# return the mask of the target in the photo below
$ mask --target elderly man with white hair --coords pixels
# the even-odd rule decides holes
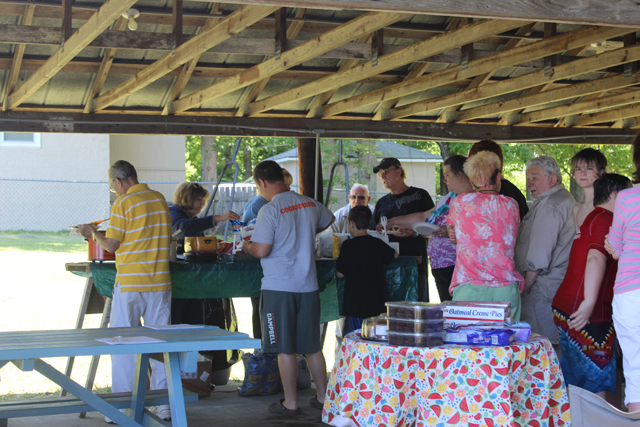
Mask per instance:
[[[559,344],[559,333],[553,322],[552,301],[556,292],[564,278],[575,233],[575,227],[572,212],[575,200],[562,183],[562,176],[558,165],[552,157],[542,156],[531,160],[527,163],[526,184],[535,200],[530,210],[520,224],[515,250],[515,261],[517,270],[525,277],[525,285],[522,295],[522,314],[521,319],[531,325],[532,331],[548,337],[554,346]]]
[[[331,231],[335,233],[348,233],[348,222],[347,218],[349,212],[354,206],[367,205],[373,214],[374,210],[374,206],[369,203],[371,199],[368,188],[366,185],[356,183],[352,187],[349,196],[349,203],[343,207],[334,212],[335,220],[331,227]]]

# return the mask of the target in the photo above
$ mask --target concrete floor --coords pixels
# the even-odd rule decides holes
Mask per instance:
[[[308,402],[315,393],[315,388],[299,391],[298,396],[299,404],[302,414],[296,417],[283,417],[269,414],[267,409],[270,404],[284,397],[282,392],[277,395],[253,397],[239,397],[236,391],[239,383],[216,387],[211,396],[202,398],[198,402],[186,403],[187,420],[190,427],[225,427],[242,426],[261,427],[275,426],[310,427],[327,425],[321,422],[321,411],[308,407]],[[105,423],[104,416],[97,412],[87,413],[86,418],[81,419],[75,414],[9,419],[8,427],[105,427],[109,425]]]

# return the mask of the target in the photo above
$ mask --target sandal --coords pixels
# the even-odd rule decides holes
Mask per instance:
[[[320,410],[323,410],[324,407],[324,403],[319,402],[317,398],[317,396],[313,396],[309,402],[309,404],[312,408]]]
[[[273,403],[269,406],[268,411],[272,414],[287,416],[296,416],[301,414],[299,407],[293,410],[287,408],[283,406],[284,399],[280,399],[279,402]]]

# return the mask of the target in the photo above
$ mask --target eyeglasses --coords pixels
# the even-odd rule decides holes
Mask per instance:
[[[387,175],[389,172],[399,169],[396,167],[392,169],[391,168],[384,170],[378,172],[377,174],[379,177],[383,177]]]
[[[353,195],[349,195],[349,198],[353,200],[357,199],[361,200],[365,200],[366,197],[361,195],[359,196]]]

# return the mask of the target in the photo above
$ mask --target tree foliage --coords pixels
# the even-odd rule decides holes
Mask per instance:
[[[236,156],[236,161],[238,165],[238,182],[242,182],[251,178],[253,166],[265,159],[297,147],[297,141],[293,138],[285,138],[243,137]],[[187,181],[201,181],[202,177],[201,171],[202,167],[201,142],[201,136],[188,136],[186,153]],[[217,166],[218,174],[221,173],[226,163],[231,161],[238,137],[216,137],[212,149],[217,150],[218,154]],[[234,167],[230,166],[225,173],[222,182],[232,182],[234,177]]]
[[[626,145],[603,145],[595,146],[587,144],[576,145],[560,144],[526,144],[510,143],[501,145],[504,157],[504,176],[525,192],[525,170],[527,161],[535,157],[546,155],[555,158],[561,169],[563,176],[563,182],[569,189],[572,173],[570,160],[573,155],[582,149],[588,147],[600,149],[608,159],[608,171],[631,177],[634,170],[630,147]],[[297,147],[296,138],[244,137],[236,158],[238,165],[238,182],[250,179],[253,166],[265,159]],[[374,141],[343,139],[343,160],[351,170],[369,171],[380,156]],[[441,155],[441,146],[445,151],[446,156],[457,154],[467,155],[472,144],[459,142],[438,143],[433,141],[395,141],[401,144]],[[188,136],[186,140],[186,157],[187,181],[200,181],[202,160],[200,148],[201,140],[200,136]],[[214,147],[218,152],[218,174],[227,162],[231,160],[237,139],[233,137],[216,137]],[[321,148],[323,163],[323,170],[328,173],[331,167],[338,159],[337,140],[322,140]],[[350,183],[359,182],[366,183],[369,176],[350,175]],[[234,168],[230,167],[225,174],[223,182],[233,181]],[[343,176],[336,176],[333,186],[346,184]],[[436,189],[440,186],[440,174],[437,174]],[[325,178],[325,189],[329,183]]]

